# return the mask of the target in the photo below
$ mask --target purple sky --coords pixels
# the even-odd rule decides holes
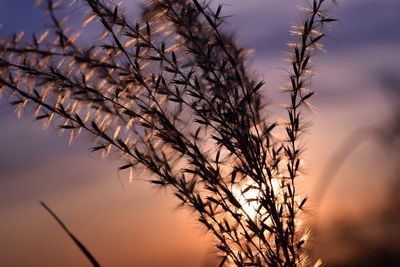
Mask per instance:
[[[40,125],[27,116],[17,120],[5,101],[0,99],[0,266],[24,266],[28,263],[39,266],[67,266],[86,263],[79,253],[48,215],[36,203],[42,199],[64,218],[73,231],[99,256],[99,260],[110,266],[125,266],[139,259],[145,261],[154,246],[161,251],[163,246],[157,244],[168,245],[170,236],[178,236],[175,251],[192,255],[200,262],[202,257],[206,258],[207,248],[201,245],[202,235],[186,213],[174,212],[174,201],[145,184],[124,184],[127,188],[123,191],[117,176],[118,162],[112,159],[102,160],[88,153],[87,137],[81,137],[69,148],[67,138],[58,136],[55,130],[42,131]],[[314,86],[317,93],[313,102],[317,111],[309,119],[314,122],[307,139],[310,178],[305,187],[311,187],[316,180],[321,166],[341,139],[354,129],[362,126],[378,124],[390,115],[391,110],[385,97],[379,75],[388,70],[400,76],[400,0],[343,0],[330,12],[341,21],[331,26],[325,41],[327,53],[320,54],[316,60],[316,74]],[[227,28],[237,32],[237,39],[247,47],[255,49],[253,64],[255,72],[267,81],[266,95],[277,102],[271,111],[279,115],[278,106],[285,100],[278,90],[286,82],[283,59],[290,25],[299,20],[297,6],[304,1],[292,0],[262,0],[240,1],[226,0],[225,14],[229,15]],[[42,12],[34,7],[33,0],[0,0],[0,38],[8,37],[13,31],[39,32],[46,19]],[[376,157],[362,150],[357,154],[360,159],[343,170],[342,177],[351,176],[356,172],[361,176],[373,172],[385,173],[384,166],[380,168],[364,168],[365,164],[374,164]],[[337,181],[332,189],[331,198],[354,183],[343,179]],[[355,200],[367,190],[380,185],[372,180],[362,186],[352,199],[348,197],[342,201]],[[143,234],[149,221],[157,221],[152,227],[158,229],[147,237]],[[137,11],[136,1],[125,0],[130,13]],[[194,242],[193,249],[183,246],[188,239]],[[148,209],[154,210],[161,215],[149,214]],[[111,256],[106,253],[107,249],[114,249]],[[136,266],[150,266],[148,262],[140,264]],[[126,174],[121,173],[122,179],[126,182]],[[140,250],[140,243],[146,243]],[[355,184],[360,177],[355,177]]]

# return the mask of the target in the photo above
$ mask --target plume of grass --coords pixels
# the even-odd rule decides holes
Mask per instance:
[[[99,151],[104,157],[114,150],[125,163],[119,168],[133,170],[144,169],[151,173],[149,183],[171,188],[184,207],[192,208],[200,221],[215,238],[216,245],[223,259],[221,266],[301,266],[309,263],[303,249],[308,235],[299,219],[307,198],[297,195],[295,183],[301,172],[301,153],[300,136],[303,130],[304,109],[313,93],[310,87],[310,61],[316,50],[321,49],[322,25],[334,21],[323,14],[324,0],[314,0],[309,7],[304,9],[304,20],[291,31],[297,38],[289,45],[291,50],[288,93],[287,122],[282,124],[266,119],[264,110],[266,105],[260,93],[264,83],[247,72],[247,50],[239,46],[230,34],[220,29],[225,20],[221,13],[222,5],[212,8],[208,2],[197,0],[155,0],[147,2],[140,19],[132,23],[116,5],[102,0],[83,0],[90,12],[82,24],[99,23],[104,31],[99,40],[86,47],[76,44],[77,33],[68,33],[62,20],[56,16],[57,3],[48,0],[46,6],[53,24],[52,31],[25,43],[17,36],[0,44],[0,85],[8,94],[19,116],[28,104],[35,108],[34,117],[46,125],[57,125],[61,132],[69,133],[71,141],[83,130],[95,141],[91,151]],[[286,136],[279,138],[273,135],[282,128]]]

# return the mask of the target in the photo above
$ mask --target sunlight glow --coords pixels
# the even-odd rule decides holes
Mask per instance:
[[[233,193],[243,208],[244,212],[248,214],[251,218],[256,218],[257,214],[257,210],[259,209],[259,199],[260,193],[259,189],[255,188],[250,182],[242,185],[235,186],[233,190]]]
[[[257,185],[254,184],[254,182],[249,181],[240,185],[235,185],[233,189],[233,193],[235,197],[236,197],[243,208],[244,212],[251,218],[256,218],[259,212],[260,206],[260,200],[261,194],[260,190]],[[280,198],[282,194],[282,189],[278,178],[272,178],[271,183],[272,189],[276,197]],[[266,191],[266,188],[261,189]]]

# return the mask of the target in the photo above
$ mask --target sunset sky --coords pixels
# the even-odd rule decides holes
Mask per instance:
[[[159,266],[184,267],[207,266],[213,260],[212,247],[205,232],[190,212],[176,209],[177,202],[168,193],[143,182],[127,183],[128,174],[122,171],[118,174],[117,169],[121,164],[116,158],[100,159],[98,155],[90,154],[87,136],[81,136],[69,147],[67,136],[60,136],[55,129],[45,130],[27,114],[18,120],[4,98],[0,100],[0,266],[90,266],[88,262],[44,209],[38,204],[39,200],[46,202],[105,266],[155,267]],[[346,137],[357,129],[385,125],[391,118],[394,105],[399,104],[400,87],[397,96],[389,94],[382,77],[400,76],[400,0],[343,0],[329,10],[340,21],[329,26],[328,35],[324,42],[326,51],[314,59],[315,73],[313,88],[316,92],[312,102],[314,111],[308,116],[311,124],[305,137],[307,175],[301,183],[304,191],[312,197],[309,206],[311,216],[321,211],[320,220],[326,229],[337,218],[347,216],[352,218],[362,217],[366,210],[377,208],[384,202],[388,182],[397,163],[374,142],[368,142],[355,151],[344,164],[320,204],[312,201],[313,191],[330,156]],[[226,29],[236,32],[237,40],[246,47],[254,50],[252,68],[255,74],[266,81],[265,96],[271,104],[271,116],[281,116],[285,97],[279,88],[287,83],[284,60],[287,49],[286,44],[290,39],[288,28],[300,19],[298,8],[304,1],[292,0],[230,0],[220,2],[225,3],[223,14],[228,15]],[[48,21],[43,11],[34,6],[34,0],[0,0],[0,39],[8,38],[14,31],[39,32]],[[134,14],[138,12],[138,1],[126,0],[124,5],[134,21]],[[327,250],[331,245],[319,244],[323,258]]]

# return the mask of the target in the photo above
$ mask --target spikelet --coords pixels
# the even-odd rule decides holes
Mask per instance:
[[[91,22],[97,18],[97,15],[95,14],[93,14],[91,15],[83,21],[82,26],[85,27],[91,23]]]

